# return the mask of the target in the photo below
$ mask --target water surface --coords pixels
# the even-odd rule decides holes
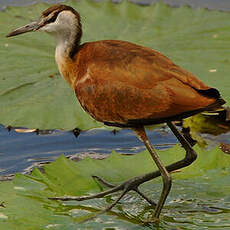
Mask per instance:
[[[137,153],[145,149],[144,148],[143,144],[139,141],[131,130],[121,130],[114,134],[113,132],[104,130],[97,129],[85,132],[83,132],[76,138],[72,132],[65,132],[56,130],[37,135],[36,133],[18,133],[12,129],[10,132],[2,126],[0,126],[0,175],[4,175],[19,172],[23,172],[25,169],[38,162],[44,162],[53,160],[61,154],[70,155],[77,153],[94,153],[109,154],[114,150],[120,153]],[[149,136],[152,143],[158,145],[158,148],[164,148],[176,143],[176,138],[166,129],[162,128],[155,131],[148,131]]]

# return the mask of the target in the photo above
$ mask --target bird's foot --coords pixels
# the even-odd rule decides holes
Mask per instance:
[[[93,176],[94,180],[95,179],[102,184],[109,188],[108,190],[100,192],[96,194],[83,196],[73,196],[53,197],[48,198],[52,200],[69,201],[81,201],[88,200],[96,198],[102,198],[106,196],[107,195],[112,194],[119,191],[123,191],[122,192],[115,201],[111,204],[105,209],[100,212],[96,215],[84,221],[87,221],[96,217],[102,214],[111,210],[128,192],[132,190],[136,192],[149,203],[153,206],[155,207],[156,205],[154,201],[153,201],[142,193],[138,188],[139,185],[143,183],[142,178],[143,177],[135,177],[128,180],[119,185],[114,185],[97,176]]]
[[[141,177],[135,177],[128,180],[119,185],[114,185],[106,181],[100,177],[96,176],[91,176],[95,179],[100,183],[107,187],[111,188],[109,189],[96,194],[83,196],[72,196],[52,197],[48,198],[52,200],[71,201],[69,200],[81,201],[88,200],[96,198],[103,198],[104,196],[112,194],[119,191],[124,191],[120,194],[122,195],[120,199],[119,200],[127,193],[132,190],[136,192],[149,203],[153,206],[155,207],[156,205],[156,203],[146,196],[139,190],[138,186],[141,184],[142,184]],[[115,203],[116,204],[118,201]]]
[[[138,184],[136,188],[135,187],[129,190],[129,191],[132,190],[136,192],[149,203],[153,206],[155,207],[156,205],[156,203],[152,200],[146,196],[140,191],[138,187],[138,186],[142,183]],[[110,188],[114,188],[117,186],[113,184],[112,184],[109,182],[108,182],[102,178],[94,175],[92,176],[93,178],[94,179],[99,182],[99,186],[101,184],[105,186],[106,187]],[[134,179],[135,181],[135,178],[133,178],[123,183],[129,183],[129,181]]]

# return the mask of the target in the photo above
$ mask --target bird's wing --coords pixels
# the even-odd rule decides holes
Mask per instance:
[[[116,81],[122,81],[133,85],[137,84],[138,87],[149,88],[153,87],[154,85],[166,80],[173,78],[193,88],[200,90],[205,90],[210,88],[192,74],[176,65],[168,58],[160,53],[152,49],[127,42],[114,40],[108,40],[106,41],[102,41],[90,43],[88,48],[93,47],[90,53],[91,59],[96,71],[102,70],[105,73],[101,76],[105,79],[105,76],[116,79]],[[107,73],[109,75],[104,75]]]
[[[84,53],[84,58],[80,61],[81,69],[85,65],[85,73],[78,77],[78,84],[76,88],[80,93],[76,93],[84,104],[88,106],[87,111],[93,111],[95,118],[103,118],[103,120],[122,120],[155,119],[172,116],[205,107],[215,101],[216,99],[202,95],[199,91],[205,91],[211,89],[198,79],[192,74],[175,65],[172,61],[158,52],[151,49],[139,46],[131,43],[120,41],[102,41],[94,43],[88,43],[85,48]]]

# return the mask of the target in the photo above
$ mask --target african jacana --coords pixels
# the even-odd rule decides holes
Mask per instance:
[[[57,41],[55,56],[58,67],[61,74],[75,91],[76,96],[84,109],[95,119],[107,125],[121,127],[132,128],[145,145],[160,171],[157,171],[133,178],[117,186],[112,186],[99,178],[98,179],[113,188],[95,195],[79,197],[57,197],[52,199],[67,200],[82,200],[102,197],[113,192],[124,190],[118,198],[113,204],[108,207],[105,211],[110,210],[129,190],[134,190],[151,204],[155,204],[138,190],[138,186],[143,183],[161,175],[163,180],[163,187],[160,198],[157,204],[153,215],[153,219],[158,219],[161,211],[171,187],[171,177],[169,173],[174,170],[190,165],[196,158],[196,154],[190,145],[172,123],[172,121],[184,118],[206,110],[215,109],[225,103],[216,89],[207,86],[192,74],[176,65],[169,59],[158,52],[149,48],[124,41],[114,40],[107,40],[91,42],[80,44],[82,33],[81,21],[79,13],[69,6],[57,4],[44,11],[38,20],[15,30],[6,36],[10,37],[32,31],[44,31],[55,36]],[[186,156],[182,160],[165,167],[147,138],[145,131],[144,126],[150,125],[167,122],[167,124],[178,139],[186,151]]]

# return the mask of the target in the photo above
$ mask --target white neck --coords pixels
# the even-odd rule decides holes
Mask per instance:
[[[56,37],[56,46],[55,57],[57,64],[64,58],[66,58],[70,56],[70,53],[74,44],[75,38],[75,33],[69,31],[65,31],[65,32],[61,34],[57,34]]]
[[[57,24],[58,29],[55,33],[56,41],[57,42],[56,46],[56,50],[55,57],[57,62],[57,64],[61,57],[65,58],[68,57],[75,44],[76,37],[78,32],[78,22],[77,22],[75,17],[71,12],[67,11],[64,11],[59,14],[57,19],[55,23]]]

